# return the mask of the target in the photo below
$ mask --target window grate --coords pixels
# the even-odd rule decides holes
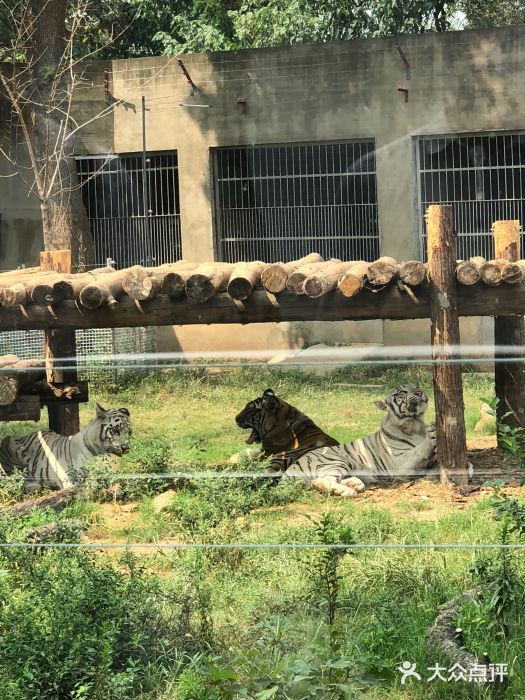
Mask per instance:
[[[107,258],[112,258],[120,269],[136,264],[156,265],[181,259],[181,241],[177,152],[148,154],[147,183],[149,215],[144,201],[142,184],[143,180],[142,156],[134,154],[127,155],[91,156],[77,159],[78,174],[95,244],[95,264],[105,266]]]
[[[426,234],[424,214],[429,204],[451,203],[454,208],[455,227],[457,234],[457,258],[467,259],[473,256],[493,257],[492,223],[497,220],[517,219],[523,222],[525,213],[525,134],[507,134],[495,135],[428,137],[417,139],[416,147],[419,189],[419,230],[422,253],[426,256]]]
[[[215,204],[215,226],[218,259],[230,262],[259,259],[270,262],[295,259],[317,251],[326,258],[333,257],[345,260],[375,260],[379,255],[379,239],[377,213],[375,146],[373,140],[352,142],[224,147],[212,149]]]

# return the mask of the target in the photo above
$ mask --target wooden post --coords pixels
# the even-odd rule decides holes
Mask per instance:
[[[511,352],[523,358],[523,346],[525,342],[525,326],[523,316],[496,316],[494,320],[495,324],[495,390],[498,401],[497,410],[497,420],[513,428],[518,427],[525,428],[525,381],[524,368],[522,362],[502,362],[497,360]],[[515,263],[520,257],[520,222],[516,220],[494,221],[493,231],[495,258]]]
[[[71,383],[77,382],[76,344],[75,331],[67,328],[45,330],[44,349],[47,381],[54,383],[60,382]],[[79,415],[79,404],[48,404],[49,428],[61,435],[72,435],[78,432],[80,428]],[[41,270],[65,273],[71,273],[71,251],[66,250],[58,251],[45,251],[41,253],[40,262]],[[59,369],[55,368],[55,361],[58,361]]]
[[[433,375],[436,416],[436,449],[442,482],[466,483],[468,479],[468,467],[461,369],[459,363],[449,362],[458,357],[457,352],[460,342],[455,276],[455,236],[453,224],[453,209],[451,205],[430,205],[426,213],[427,229],[430,302],[431,308],[431,337],[433,364]]]

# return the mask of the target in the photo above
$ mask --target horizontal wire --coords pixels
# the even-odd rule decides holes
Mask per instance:
[[[296,550],[300,549],[313,550],[376,550],[380,549],[389,550],[480,550],[494,549],[511,550],[525,550],[525,544],[474,544],[468,543],[432,544],[328,544],[314,543],[310,544],[294,543],[158,543],[142,543],[138,542],[128,543],[31,543],[27,542],[7,543],[0,543],[0,549],[42,548],[51,549],[132,549],[136,548],[185,550],[200,549],[248,549],[271,550]]]
[[[267,362],[245,362],[241,361],[207,362],[192,362],[168,363],[164,362],[154,363],[128,363],[84,362],[82,356],[79,356],[76,367],[73,363],[53,365],[53,370],[71,370],[75,369],[79,371],[96,370],[106,370],[173,369],[189,371],[197,369],[209,369],[224,368],[235,369],[264,368],[269,371],[282,372],[295,368],[302,368],[329,367],[334,369],[355,366],[379,367],[406,366],[423,366],[466,364],[499,364],[504,363],[525,364],[525,357],[507,357],[489,358],[467,357],[456,359],[440,358],[433,360],[413,359],[399,360],[395,361],[386,359],[382,360],[373,360],[367,359],[359,360],[306,362],[289,360],[282,364],[271,364]],[[9,366],[0,368],[0,375],[11,373],[17,369]],[[41,372],[43,368],[26,367],[23,372]],[[355,388],[360,388],[358,383]]]
[[[157,472],[125,473],[113,472],[106,476],[90,478],[96,482],[108,479],[117,481],[130,480],[150,480],[193,479],[239,479],[243,478],[252,479],[281,479],[289,484],[293,482],[306,482],[315,480],[318,476],[300,475],[288,475],[283,472],[245,472],[219,471],[210,469],[210,471],[192,472]],[[427,476],[430,480],[439,477],[438,471],[423,471],[419,472],[398,472],[394,474],[384,474],[382,478],[367,485],[366,493],[373,493],[374,489],[389,486],[400,479],[412,477],[412,485],[417,485],[417,479],[423,479]],[[355,470],[349,466],[349,470],[345,478],[358,477],[371,477],[371,471]],[[474,473],[476,477],[487,475],[497,481],[498,475],[488,468],[484,470],[475,468]],[[49,478],[28,476],[23,478],[26,483],[47,483]],[[514,471],[519,472],[521,467],[514,467]],[[420,495],[409,491],[408,495]],[[447,470],[451,475],[456,472]],[[522,474],[525,478],[525,469]],[[3,480],[7,477],[2,475]],[[132,456],[131,452],[126,454]],[[345,442],[339,445],[344,446]],[[480,483],[480,487],[485,485]]]

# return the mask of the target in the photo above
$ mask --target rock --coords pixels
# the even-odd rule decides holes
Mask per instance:
[[[156,514],[172,503],[176,496],[176,491],[172,489],[169,489],[159,494],[153,498],[153,505],[154,511]]]

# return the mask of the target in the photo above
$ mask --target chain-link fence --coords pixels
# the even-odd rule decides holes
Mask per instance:
[[[76,331],[77,353],[80,379],[84,379],[116,382],[137,373],[144,372],[144,354],[156,353],[156,340],[155,327],[145,328],[89,329]],[[0,333],[0,355],[13,354],[22,359],[30,359],[43,357],[44,331],[8,331]],[[112,357],[116,355],[126,358],[116,361]]]

